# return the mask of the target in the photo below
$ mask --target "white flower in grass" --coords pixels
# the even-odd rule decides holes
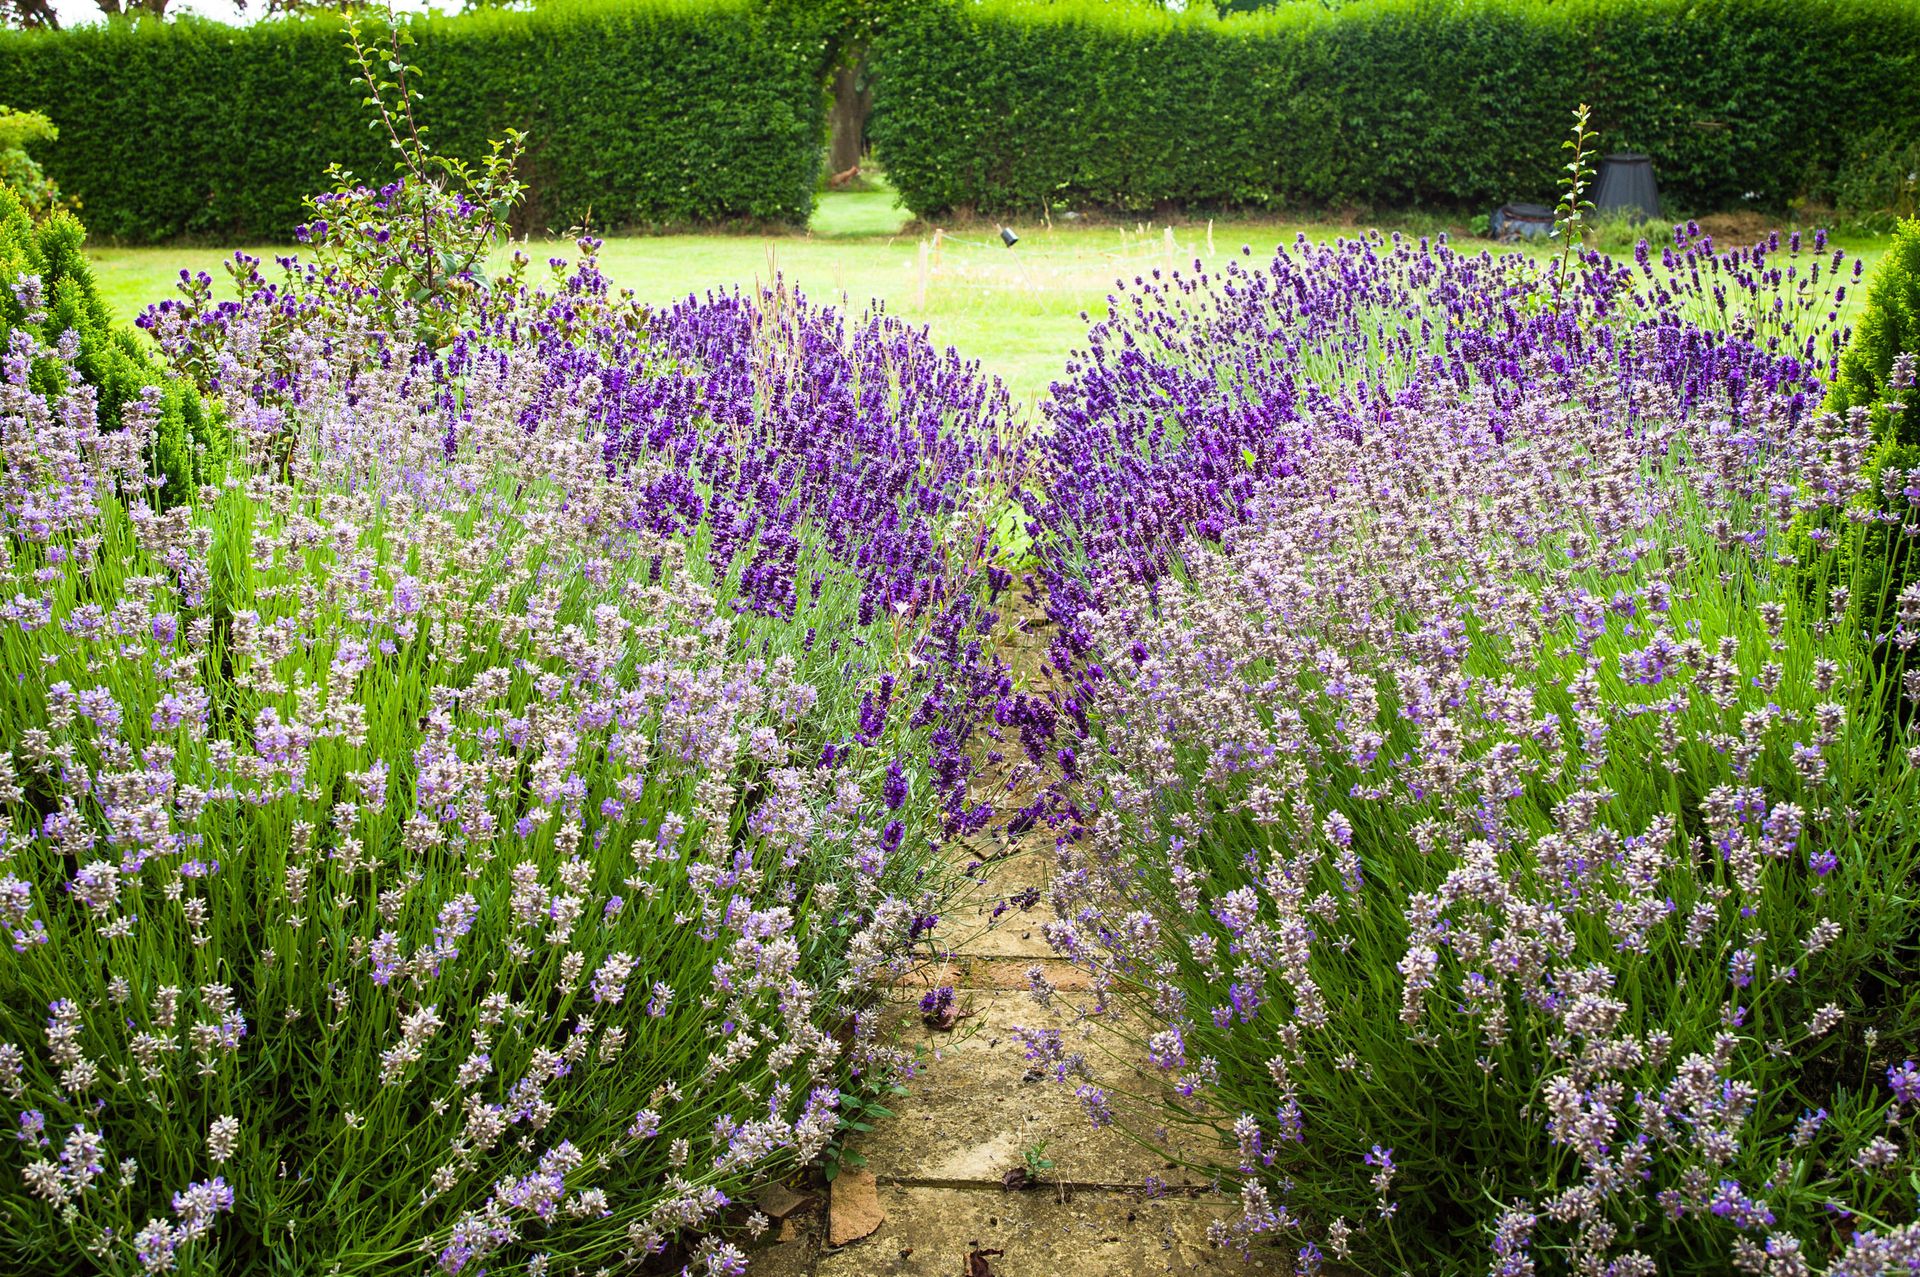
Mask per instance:
[[[1836,1004],[1829,1002],[1816,1010],[1810,1019],[1808,1030],[1811,1036],[1823,1036],[1844,1018],[1845,1012]]]
[[[1898,1162],[1900,1154],[1899,1147],[1886,1137],[1875,1137],[1859,1150],[1852,1162],[1856,1168],[1869,1173],[1890,1169]]]
[[[215,1119],[211,1125],[207,1139],[209,1157],[217,1164],[225,1163],[232,1155],[240,1133],[240,1125],[233,1115],[224,1115]]]

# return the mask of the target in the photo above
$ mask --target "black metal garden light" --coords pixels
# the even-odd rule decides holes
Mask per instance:
[[[1000,232],[1000,237],[1003,244],[1010,249],[1016,245],[1019,241],[1019,237],[1009,228],[1003,227]]]

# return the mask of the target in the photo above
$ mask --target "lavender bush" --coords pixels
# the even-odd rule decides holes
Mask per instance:
[[[836,1134],[839,1098],[902,1067],[864,1011],[878,987],[903,973],[950,884],[938,845],[985,816],[966,801],[970,736],[1005,679],[981,645],[992,625],[982,489],[1019,458],[1001,389],[885,316],[856,327],[787,293],[707,298],[654,315],[609,292],[588,241],[538,287],[521,271],[490,283],[453,334],[349,273],[287,259],[276,279],[243,257],[238,300],[215,304],[204,276],[142,319],[177,369],[218,399],[235,438],[226,478],[166,512],[150,504],[141,451],[156,407],[143,399],[110,434],[77,379],[51,398],[28,384],[33,368],[74,358],[19,331],[7,353],[0,439],[5,455],[5,751],[0,753],[0,909],[12,941],[0,1005],[0,1078],[25,1195],[0,1221],[7,1264],[81,1272],[238,1271],[285,1262],[331,1272],[592,1270],[679,1247],[690,1269],[738,1273],[741,1252],[712,1229],[764,1226],[740,1201],[763,1178],[818,1156]]]
[[[1071,631],[1087,580],[1113,574],[1151,580],[1187,538],[1216,539],[1273,479],[1290,475],[1300,453],[1331,431],[1358,431],[1391,407],[1410,381],[1488,390],[1493,426],[1543,376],[1569,393],[1588,390],[1592,373],[1604,369],[1623,390],[1651,384],[1672,392],[1682,413],[1730,386],[1763,385],[1796,412],[1811,407],[1849,335],[1837,312],[1859,270],[1819,234],[1724,251],[1691,225],[1675,228],[1672,244],[1656,252],[1643,242],[1630,263],[1587,252],[1567,268],[1514,254],[1462,253],[1445,241],[1376,235],[1316,244],[1303,238],[1265,264],[1151,274],[1108,298],[1111,316],[1090,326],[1087,349],[1073,356],[1048,405],[1039,491],[1028,503],[1048,561],[1071,566],[1048,577],[1056,618]]]
[[[473,369],[515,356],[538,368],[524,413],[574,412],[595,431],[604,465],[629,476],[635,503],[628,520],[685,542],[702,578],[724,594],[748,646],[787,645],[798,660],[835,670],[864,658],[869,630],[932,638],[940,657],[881,687],[828,679],[884,722],[896,684],[916,702],[902,712],[932,730],[931,774],[941,789],[950,833],[981,827],[988,808],[967,796],[972,727],[991,711],[1006,675],[981,642],[997,618],[988,604],[1007,579],[988,570],[1012,486],[1028,464],[1024,430],[1003,387],[916,329],[875,310],[855,322],[778,284],[754,294],[711,294],[651,312],[614,290],[597,265],[598,240],[582,236],[576,260],[550,259],[546,281],[531,280],[523,256],[470,302],[481,322],[443,345],[411,344],[412,383],[459,418]],[[340,351],[349,368],[368,357],[390,366],[398,357],[382,324],[389,302],[325,263],[282,259],[275,278],[257,260],[239,254],[229,268],[241,300],[215,303],[210,276],[183,278],[181,301],[164,303],[140,318],[179,367],[276,431],[286,401],[333,376],[302,361],[315,346]],[[403,299],[401,327],[417,324]]]
[[[1782,564],[1794,518],[1856,502],[1871,442],[1865,419],[1816,414],[1819,381],[1833,368],[1836,259],[1774,270],[1771,246],[1724,256],[1683,240],[1662,262],[1586,260],[1556,315],[1531,267],[1376,241],[1282,255],[1268,271],[1144,284],[1057,393],[1063,416],[1037,524],[1069,687],[1053,725],[1062,823],[1049,941],[1096,975],[1100,1012],[1152,1061],[1166,1089],[1132,1087],[1050,1032],[1023,1034],[1027,1054],[1077,1090],[1088,1111],[1240,1185],[1245,1214],[1220,1239],[1290,1238],[1303,1271],[1331,1256],[1367,1271],[1893,1273],[1920,1267],[1916,958],[1920,742],[1885,731],[1880,671],[1845,609],[1815,612]],[[1068,470],[1069,438],[1102,464]]]

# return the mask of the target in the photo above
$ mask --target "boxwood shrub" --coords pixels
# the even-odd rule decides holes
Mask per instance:
[[[73,333],[74,348],[71,368],[49,358],[32,366],[30,385],[47,396],[60,394],[74,377],[95,389],[97,418],[104,429],[117,431],[151,397],[150,473],[160,478],[159,500],[168,507],[187,501],[195,486],[218,478],[224,463],[227,435],[217,416],[188,384],[168,372],[131,327],[117,323],[99,293],[82,248],[87,232],[73,213],[62,210],[35,222],[16,190],[0,183],[0,352],[13,353],[13,333],[23,328],[40,347],[53,348],[63,334]]]

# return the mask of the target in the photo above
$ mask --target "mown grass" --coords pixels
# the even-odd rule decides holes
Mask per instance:
[[[823,194],[807,233],[642,235],[610,237],[601,253],[603,270],[646,302],[666,302],[692,293],[767,280],[776,270],[805,293],[822,300],[846,298],[856,308],[875,300],[903,319],[926,324],[937,342],[953,346],[1005,381],[1017,398],[1031,401],[1044,394],[1084,335],[1083,310],[1100,317],[1115,280],[1168,266],[1220,261],[1244,247],[1263,257],[1303,232],[1316,241],[1354,234],[1365,228],[1328,221],[1204,220],[1154,225],[1054,221],[1051,225],[1015,223],[1019,244],[1009,250],[991,225],[942,229],[938,253],[931,249],[934,228],[911,223],[888,188]],[[224,283],[221,264],[233,250],[219,247],[94,248],[90,251],[103,294],[123,319],[172,294],[180,269],[205,270]],[[1867,238],[1838,241],[1873,267],[1885,241]],[[1427,217],[1383,224],[1415,234],[1446,230],[1445,222]],[[535,241],[528,249],[536,258],[574,252],[565,240]],[[286,247],[250,245],[244,249],[269,261]],[[930,246],[923,271],[921,245]]]

